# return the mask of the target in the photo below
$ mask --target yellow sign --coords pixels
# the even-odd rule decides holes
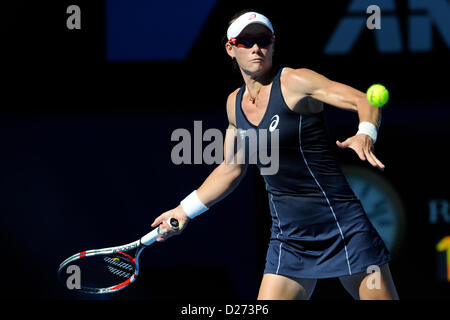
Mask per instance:
[[[442,252],[446,251],[446,263],[447,277],[447,281],[449,281],[450,283],[450,236],[446,236],[437,244],[436,249],[438,252]]]

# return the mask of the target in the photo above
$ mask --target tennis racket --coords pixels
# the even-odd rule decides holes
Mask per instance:
[[[155,242],[158,236],[167,232],[167,230],[160,230],[160,225],[140,239],[125,245],[114,247],[84,251],[73,255],[62,262],[59,267],[58,272],[58,277],[61,283],[69,289],[75,289],[84,292],[95,294],[103,294],[116,292],[125,288],[132,284],[136,279],[139,273],[139,257],[142,251],[148,246]],[[166,220],[172,230],[179,230],[179,222],[174,217]],[[126,252],[133,250],[137,249],[134,257]],[[79,279],[74,278],[78,272]]]

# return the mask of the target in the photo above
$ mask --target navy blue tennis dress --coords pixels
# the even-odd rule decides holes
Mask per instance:
[[[327,278],[344,276],[364,272],[372,265],[381,266],[391,260],[390,252],[368,218],[360,202],[348,184],[340,168],[336,157],[328,139],[323,112],[312,114],[299,114],[289,109],[283,98],[280,85],[280,76],[283,69],[280,69],[274,78],[266,111],[259,125],[255,126],[249,122],[242,110],[241,102],[245,84],[240,89],[236,98],[236,123],[239,132],[245,132],[250,129],[257,130],[267,130],[268,141],[266,153],[270,151],[270,142],[274,129],[278,129],[279,139],[278,147],[279,157],[279,168],[276,174],[264,175],[272,219],[271,234],[264,273],[278,274],[295,278]],[[299,102],[305,104],[322,102],[306,96]],[[258,158],[257,165],[260,170],[269,165],[262,165]],[[258,139],[258,151],[261,146]]]

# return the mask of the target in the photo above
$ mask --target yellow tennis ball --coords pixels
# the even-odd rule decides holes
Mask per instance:
[[[119,262],[120,260],[120,259],[116,257],[117,258],[113,258],[114,263],[115,262]]]
[[[371,86],[370,86],[366,94],[368,100],[371,105],[377,107],[381,107],[387,103],[389,99],[389,92],[383,85],[379,84],[375,84]]]

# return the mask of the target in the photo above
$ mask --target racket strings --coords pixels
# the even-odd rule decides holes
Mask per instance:
[[[103,258],[105,259],[104,260],[107,264],[107,269],[113,274],[117,276],[122,277],[126,279],[131,277],[134,270],[134,266],[127,262],[122,261],[117,258],[107,256]]]
[[[122,260],[117,257],[106,256],[105,255],[104,260],[106,262],[106,266],[109,272],[116,276],[121,277],[125,279],[127,279],[131,277],[133,273],[135,268],[133,264],[131,264],[127,261]]]
[[[131,263],[121,261],[119,258],[106,256],[105,258],[104,256],[104,261],[111,265],[131,271],[134,269],[133,265],[129,264]]]
[[[98,289],[108,288],[119,284],[133,277],[136,270],[136,266],[134,261],[129,261],[128,258],[121,255],[113,254],[107,255],[97,255],[84,257],[69,264],[61,271],[62,282],[66,284],[68,277],[74,277],[72,272],[68,272],[67,269],[70,265],[77,265],[79,272],[78,280],[82,290],[94,291]]]
[[[110,266],[107,266],[108,270],[113,274],[118,275],[116,276],[122,277],[126,279],[131,277],[133,275],[129,273],[123,271]]]

